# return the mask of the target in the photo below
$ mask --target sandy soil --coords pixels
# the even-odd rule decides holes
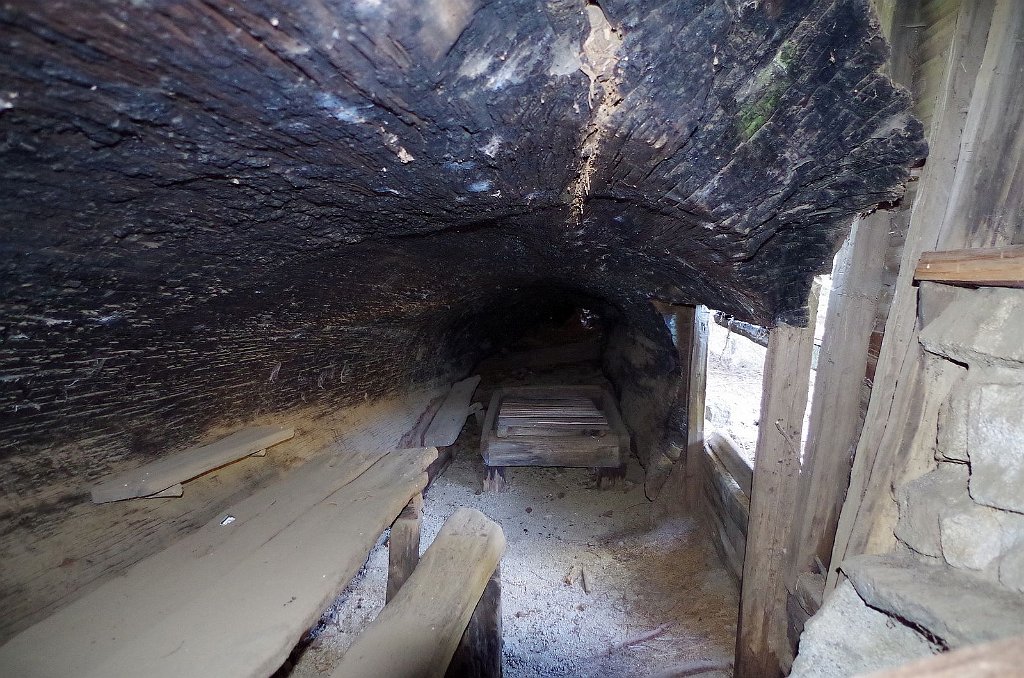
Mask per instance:
[[[640,483],[642,472],[635,460],[626,480],[609,489],[595,489],[592,473],[584,469],[509,469],[509,491],[500,493],[482,492],[483,467],[478,453],[479,429],[472,418],[455,447],[456,459],[426,492],[422,547],[426,549],[446,518],[461,506],[473,506],[501,524],[509,542],[502,564],[505,675],[510,677],[571,676],[727,676],[733,650],[738,597],[735,581],[721,566],[697,521],[684,515],[654,521]],[[383,537],[371,554],[363,573],[345,590],[294,656],[290,675],[299,678],[318,678],[329,673],[358,633],[383,607],[387,564],[386,542]],[[550,374],[516,375],[534,383],[558,380]],[[486,379],[478,398],[489,390]]]

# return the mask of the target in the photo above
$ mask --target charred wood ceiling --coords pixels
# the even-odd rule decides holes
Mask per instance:
[[[800,315],[811,275],[829,259],[855,214],[901,197],[908,167],[925,154],[920,125],[907,114],[909,98],[880,73],[888,51],[864,0],[602,0],[600,5],[564,0],[316,0],[43,2],[12,0],[0,7],[0,417],[7,494],[193,435],[212,422],[311,403],[334,406],[374,396],[467,364],[508,309],[523,308],[520,290],[552,287],[602,299],[628,317],[641,314],[648,299],[709,304],[738,318],[763,323]]]

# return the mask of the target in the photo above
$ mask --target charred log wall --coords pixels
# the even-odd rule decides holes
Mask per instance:
[[[101,3],[13,0],[0,7],[0,416],[3,496],[14,509],[43,487],[101,472],[113,461],[188,442],[210,426],[310,403],[330,409],[466,370],[493,324],[471,318],[525,285],[573,288],[622,309],[645,307],[649,298],[710,305],[762,325],[800,314],[811,275],[830,257],[853,215],[900,196],[908,165],[924,154],[920,125],[907,115],[908,97],[878,72],[887,52],[865,0],[604,0],[600,6],[567,0],[436,0],[432,2],[141,0]]]

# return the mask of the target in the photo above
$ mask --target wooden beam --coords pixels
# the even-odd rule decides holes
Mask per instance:
[[[681,312],[677,320],[681,329],[685,321],[689,327],[689,362],[687,366],[687,442],[685,466],[685,489],[687,505],[693,509],[696,505],[700,492],[700,479],[704,453],[704,425],[707,373],[709,318],[709,310],[703,306],[695,306],[686,318]]]
[[[1018,636],[997,641],[968,647],[919,660],[898,668],[885,670],[871,674],[865,678],[1003,678],[1007,676],[1019,675],[1024,662],[1024,636]]]
[[[138,497],[155,496],[180,496],[180,484],[212,470],[259,452],[294,436],[294,428],[277,425],[268,425],[243,429],[211,444],[192,448],[162,457],[158,460],[129,471],[107,478],[92,488],[91,495],[93,503],[102,503]],[[175,488],[174,492],[164,493],[170,488]]]
[[[445,674],[446,678],[502,678],[502,657],[501,578],[499,565],[495,570],[487,584]]]
[[[422,493],[416,495],[402,511],[391,527],[388,543],[389,553],[389,561],[386,591],[386,602],[391,600],[412,573],[419,561],[419,554],[423,507]]]
[[[913,278],[918,281],[933,281],[965,285],[1024,287],[1024,246],[1008,246],[999,248],[977,248],[927,252],[922,253]]]
[[[726,435],[716,431],[707,438],[706,447],[709,454],[713,454],[747,497],[751,494],[753,479],[753,469],[746,460],[740,455],[736,443]]]
[[[886,277],[885,258],[878,254],[889,249],[891,224],[898,214],[881,211],[855,223],[850,235],[837,257],[821,350],[802,466],[797,504],[801,509],[796,519],[787,586],[791,593],[796,592],[796,579],[803,572],[818,572],[818,561],[828,570],[841,510],[849,485],[853,457],[864,423],[870,391],[865,382],[870,357],[872,332],[882,299],[882,285]]]
[[[810,323],[806,329],[782,324],[771,330],[764,370],[763,390],[743,573],[735,665],[737,678],[771,678],[782,675],[782,661],[789,654],[787,630],[786,550],[790,543],[800,466],[802,425],[807,402],[808,385],[814,340],[814,320],[817,308],[818,286],[813,285],[808,302]]]
[[[375,678],[379,676],[395,676],[425,678],[440,678],[444,675],[505,548],[505,537],[500,527],[475,509],[461,508],[448,519],[413,573],[392,601],[386,605],[374,621],[356,639],[332,674],[332,678]]]

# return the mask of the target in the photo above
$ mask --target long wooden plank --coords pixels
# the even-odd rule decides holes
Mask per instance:
[[[828,570],[840,512],[848,488],[853,454],[863,427],[870,391],[865,382],[870,358],[872,329],[879,314],[887,312],[881,291],[883,283],[892,274],[885,271],[885,260],[878,254],[888,249],[893,220],[906,215],[877,212],[854,223],[850,236],[837,256],[811,410],[797,502],[801,509],[795,518],[799,526],[794,530],[788,588],[796,591],[796,578],[803,572],[817,572],[819,560]]]
[[[423,439],[423,445],[427,447],[439,447],[453,445],[464,425],[469,414],[470,402],[480,380],[480,375],[475,375],[454,384],[451,390],[425,432]]]
[[[322,610],[361,567],[378,536],[427,481],[423,469],[436,455],[436,449],[362,453],[344,459],[328,458],[303,466],[281,482],[244,500],[192,534],[15,637],[0,649],[0,664],[6,674],[22,676],[164,676],[213,675],[225,677],[270,675],[282,662]]]
[[[497,567],[505,547],[505,537],[500,527],[475,509],[461,508],[448,519],[413,573],[391,602],[387,604],[371,625],[358,636],[332,674],[332,678],[376,678],[380,676],[399,678],[439,678],[443,676],[490,578]]]
[[[585,423],[542,422],[537,424],[521,425],[499,425],[495,433],[499,438],[530,436],[552,437],[591,436],[605,436],[609,430],[608,426],[603,426]]]
[[[587,467],[618,467],[624,463],[618,438],[613,436],[607,436],[603,438],[593,438],[585,436],[563,437],[541,437],[529,438],[522,436],[503,438],[491,438],[483,455],[485,464],[489,466],[536,466]]]
[[[106,479],[91,489],[92,502],[101,503],[160,494],[166,490],[205,473],[258,452],[293,437],[295,432],[292,427],[270,425],[243,429],[212,444],[188,449],[177,453],[164,456],[156,461]],[[181,496],[175,494],[159,496]]]
[[[720,432],[715,432],[707,437],[706,445],[708,449],[722,465],[736,482],[741,490],[749,497],[751,493],[753,478],[753,469],[746,460],[741,457],[734,441],[726,435]]]
[[[787,634],[786,551],[791,539],[795,498],[799,482],[802,426],[807,399],[818,292],[816,283],[812,288],[808,303],[810,327],[802,328],[781,324],[771,331],[764,369],[763,388],[742,582],[740,615],[737,635],[736,678],[771,678],[782,675],[782,660],[789,652]]]
[[[998,248],[979,248],[926,252],[922,253],[914,274],[915,280],[986,286],[1024,287],[1024,246],[1009,246]]]
[[[686,345],[682,355],[688,355],[687,368],[687,447],[685,463],[685,491],[687,504],[693,509],[696,505],[704,456],[704,425],[706,394],[708,343],[709,333],[709,310],[703,306],[695,306],[688,314],[678,314],[679,328],[686,328]]]
[[[867,678],[1002,678],[1019,675],[1024,664],[1024,635],[967,647],[919,660],[903,666],[870,674]]]

